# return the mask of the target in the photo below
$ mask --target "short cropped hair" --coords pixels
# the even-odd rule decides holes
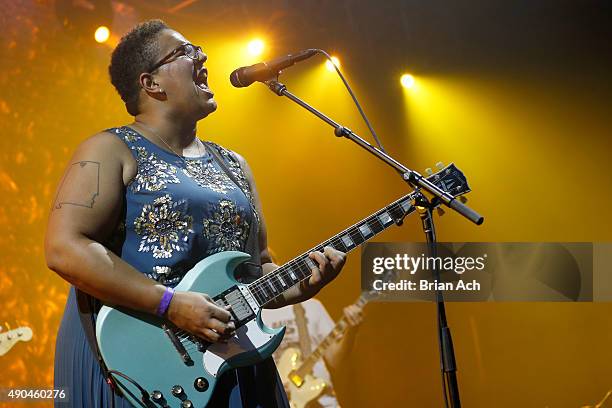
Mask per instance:
[[[140,92],[139,77],[141,73],[146,72],[157,62],[159,50],[156,40],[159,33],[163,30],[169,28],[162,20],[154,19],[139,24],[122,37],[120,41],[112,53],[109,71],[111,82],[124,102],[128,113],[135,116],[139,113],[139,96]]]

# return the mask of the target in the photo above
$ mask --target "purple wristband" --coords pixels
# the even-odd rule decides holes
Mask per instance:
[[[157,314],[158,316],[162,316],[166,313],[174,294],[174,289],[170,287],[166,287],[157,309]]]

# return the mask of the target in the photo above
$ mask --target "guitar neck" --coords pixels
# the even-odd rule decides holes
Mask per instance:
[[[301,365],[295,370],[296,374],[303,378],[310,373],[318,360],[323,357],[328,348],[333,344],[340,340],[345,333],[348,326],[347,318],[344,316],[339,320],[338,320],[330,333],[323,339],[312,353],[306,357]],[[370,300],[363,295],[353,304],[360,307],[366,306],[364,305]]]
[[[315,251],[323,251],[324,247],[329,246],[342,252],[348,253],[363,243],[367,241],[401,220],[415,209],[411,204],[414,192],[397,200],[389,205],[341,232],[288,262],[274,271],[267,274],[248,285],[251,292],[259,304],[263,306],[282,294],[296,284],[311,277],[312,269],[318,265],[308,257],[309,253]]]

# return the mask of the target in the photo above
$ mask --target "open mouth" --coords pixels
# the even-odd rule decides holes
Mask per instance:
[[[211,95],[212,95],[212,91],[209,89],[208,84],[208,72],[206,68],[203,68],[195,73],[194,82],[197,87],[203,91]]]

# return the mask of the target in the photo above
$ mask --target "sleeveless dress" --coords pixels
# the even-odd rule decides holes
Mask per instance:
[[[214,253],[229,250],[246,251],[248,238],[258,229],[259,217],[254,207],[247,181],[235,157],[228,150],[208,142],[208,147],[216,150],[235,179],[240,185],[236,185],[208,151],[202,157],[182,159],[154,144],[133,129],[125,126],[106,130],[121,139],[130,149],[138,165],[137,174],[125,190],[124,215],[113,237],[106,246],[137,270],[167,286],[173,287],[200,260]],[[130,402],[118,395],[114,395],[106,383],[100,366],[89,345],[79,316],[75,288],[71,287],[56,343],[54,382],[56,387],[68,387],[70,398],[68,403],[55,402],[56,407],[131,407]],[[270,358],[256,365],[226,372],[220,377],[208,407],[256,408],[289,407],[285,392],[273,362]]]

